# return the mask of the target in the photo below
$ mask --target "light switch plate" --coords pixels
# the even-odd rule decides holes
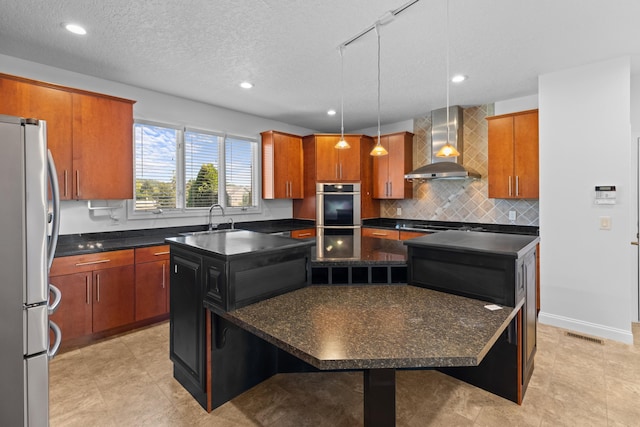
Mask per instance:
[[[511,221],[515,221],[516,219],[516,211],[512,210],[508,212],[508,219]]]
[[[397,207],[396,211],[396,215],[400,216],[401,214],[402,216],[402,209],[401,207]]]

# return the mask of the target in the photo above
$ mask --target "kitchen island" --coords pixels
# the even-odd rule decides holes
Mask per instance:
[[[213,340],[220,343],[223,335],[249,333],[262,340],[255,356],[236,359],[235,370],[256,369],[257,364],[265,377],[280,372],[296,371],[290,360],[291,355],[305,363],[299,370],[310,370],[309,366],[318,370],[362,370],[364,374],[364,406],[365,426],[395,426],[395,369],[470,366],[479,365],[516,315],[522,302],[515,307],[502,306],[496,310],[487,309],[484,302],[454,295],[411,286],[366,285],[362,286],[312,286],[285,294],[239,309],[227,312],[206,303],[219,327],[213,330],[219,334]],[[239,341],[223,343],[213,350],[212,360],[216,360],[226,346],[240,348]],[[212,364],[213,374],[223,367]]]
[[[174,365],[174,376],[206,410],[211,408],[210,364],[212,325],[209,312],[204,309],[203,302],[222,311],[232,310],[268,298],[306,286],[309,282],[309,262],[313,241],[300,240],[243,230],[228,229],[208,232],[197,232],[165,239],[170,246],[170,358]]]

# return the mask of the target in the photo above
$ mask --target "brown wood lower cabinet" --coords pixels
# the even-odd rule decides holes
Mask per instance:
[[[134,322],[134,265],[117,267],[100,270],[93,272],[93,286],[94,290],[93,305],[93,319],[92,324],[94,333],[105,331]]]
[[[387,229],[381,228],[370,228],[366,227],[362,229],[362,236],[378,238],[396,240],[404,240],[422,236],[426,235],[431,233],[402,230]]]
[[[88,339],[94,334],[112,330],[134,322],[134,250],[115,251],[56,258],[53,263],[50,274],[50,282],[62,291],[62,300],[58,309],[50,318],[62,328],[62,344],[79,343],[84,339]]]
[[[51,316],[51,320],[58,324],[62,331],[62,339],[64,343],[77,338],[92,334],[92,272],[86,272],[59,276],[53,276],[49,279],[54,285],[60,289],[63,299],[56,312]]]
[[[363,237],[369,237],[395,240],[399,240],[399,231],[397,230],[377,228],[362,228],[361,233]]]
[[[308,238],[316,236],[316,229],[314,228],[309,228],[311,229],[292,230],[291,233],[291,237],[301,239]]]
[[[135,248],[135,255],[136,264],[135,268],[135,320],[138,321],[169,314],[169,246],[167,245],[158,246],[143,248]]]

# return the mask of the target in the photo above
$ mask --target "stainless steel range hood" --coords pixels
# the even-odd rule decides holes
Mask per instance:
[[[468,178],[479,179],[480,174],[463,166],[463,151],[464,147],[463,138],[463,115],[462,108],[458,106],[450,106],[449,111],[449,143],[455,147],[461,154],[460,156],[451,158],[438,157],[435,155],[447,142],[447,108],[432,110],[431,143],[432,160],[431,163],[414,170],[405,175],[405,179],[464,179]]]

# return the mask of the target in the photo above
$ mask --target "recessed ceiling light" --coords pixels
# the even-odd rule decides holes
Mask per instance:
[[[457,74],[459,75],[456,75],[451,78],[451,82],[455,83],[459,83],[467,79],[467,76],[461,74]]]
[[[67,23],[69,24],[63,24],[65,29],[75,34],[80,35],[86,35],[86,29],[81,26],[77,24]]]
[[[240,87],[244,89],[249,89],[253,87],[253,84],[249,82],[245,81],[245,82],[240,83]]]
[[[327,114],[331,116],[337,115],[336,114],[336,110],[332,109],[331,109],[327,111]]]

